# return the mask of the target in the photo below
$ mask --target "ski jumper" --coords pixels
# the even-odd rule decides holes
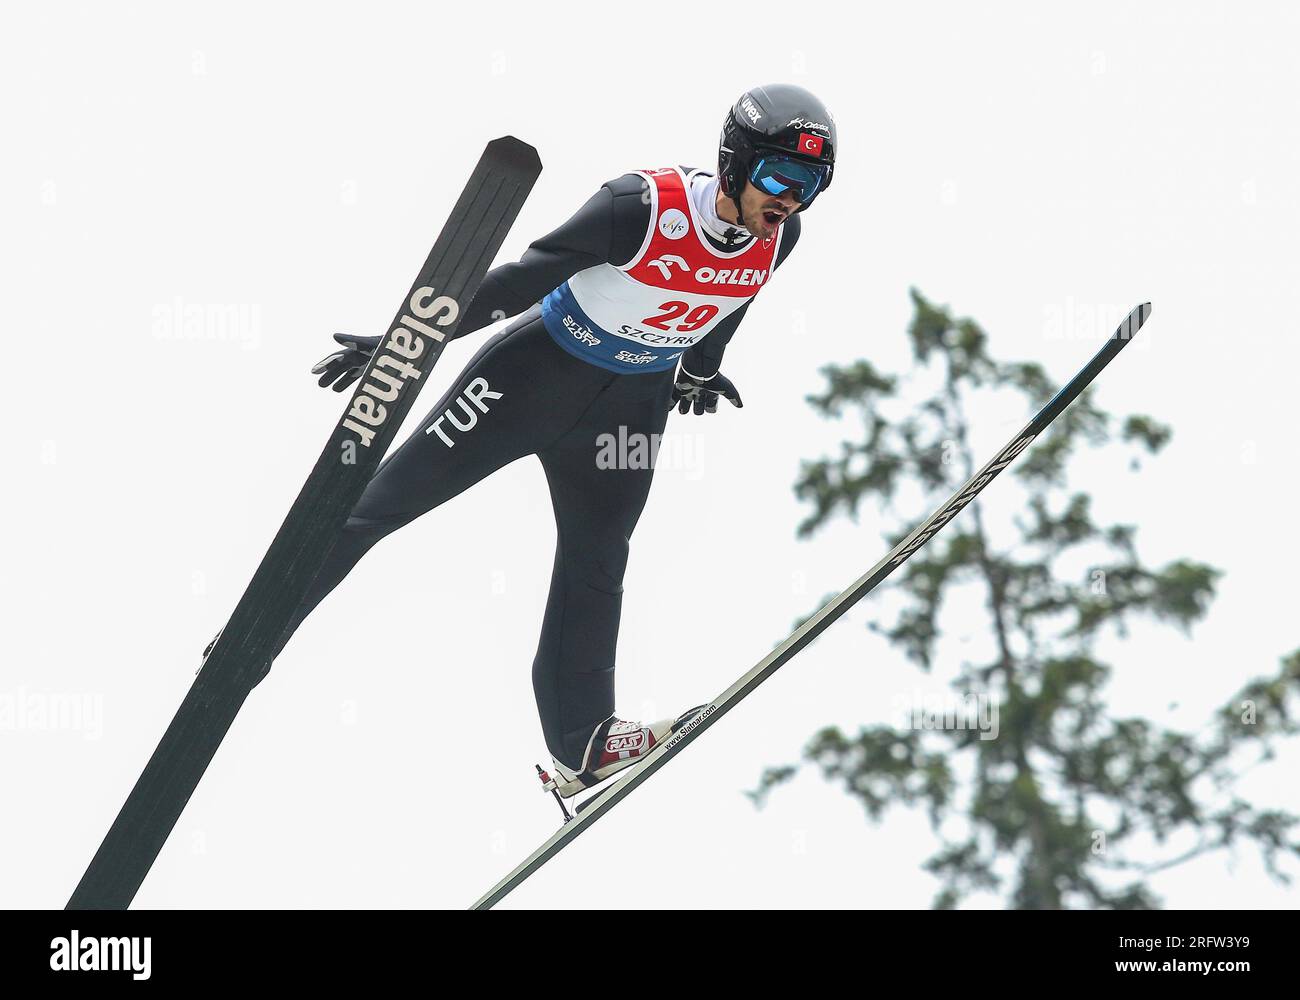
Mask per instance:
[[[706,378],[718,371],[727,344],[753,298],[797,241],[800,220],[793,216],[770,241],[719,233],[697,208],[697,200],[717,189],[712,175],[675,167],[630,173],[604,185],[567,223],[531,245],[520,260],[490,271],[462,320],[460,336],[508,315],[519,317],[483,345],[414,433],[382,463],[349,518],[333,550],[277,647],[278,652],[306,617],[377,541],[522,456],[537,455],[545,471],[556,520],[558,542],[532,678],[543,731],[550,754],[575,767],[594,728],[613,714],[615,653],[629,543],[649,491],[654,467],[610,468],[598,459],[602,435],[660,435],[666,425],[676,365]]]

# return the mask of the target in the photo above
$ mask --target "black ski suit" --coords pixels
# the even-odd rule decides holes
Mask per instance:
[[[604,434],[657,435],[663,431],[670,408],[674,372],[618,374],[576,358],[558,347],[542,324],[539,300],[575,273],[601,263],[625,264],[638,252],[651,220],[641,176],[628,174],[606,184],[565,224],[531,245],[519,262],[503,265],[488,273],[459,328],[459,337],[506,316],[524,314],[485,343],[413,435],[384,460],[358,502],[330,556],[281,639],[278,652],[309,613],[380,538],[457,495],[496,470],[525,455],[537,454],[546,473],[557,525],[557,546],[549,595],[532,672],[535,694],[548,751],[567,765],[577,767],[593,728],[613,714],[616,646],[629,541],[645,503],[654,468],[600,468],[597,438]],[[744,314],[742,307],[686,353],[682,362],[690,372],[708,377],[719,370],[724,349]],[[797,241],[799,218],[787,220],[777,267]]]

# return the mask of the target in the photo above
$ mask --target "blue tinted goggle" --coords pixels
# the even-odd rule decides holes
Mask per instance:
[[[825,183],[830,171],[829,165],[810,163],[788,157],[774,155],[758,158],[752,165],[749,176],[750,182],[758,189],[774,196],[778,196],[789,190],[804,207],[812,202]]]

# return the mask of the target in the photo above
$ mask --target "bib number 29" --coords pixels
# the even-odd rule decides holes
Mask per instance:
[[[664,311],[643,319],[643,324],[665,331],[691,332],[697,330],[715,317],[719,310],[717,306],[707,304],[698,306],[692,310],[688,303],[680,301],[669,301],[661,304],[658,308]],[[673,325],[678,320],[682,321]]]

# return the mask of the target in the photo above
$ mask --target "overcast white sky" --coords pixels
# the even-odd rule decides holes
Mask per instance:
[[[786,80],[813,88],[834,110],[842,138],[835,185],[807,215],[799,250],[750,312],[725,361],[747,407],[675,422],[682,462],[661,472],[633,544],[620,648],[620,715],[669,714],[718,694],[826,594],[846,586],[884,553],[875,516],[796,541],[798,463],[835,447],[840,435],[802,403],[825,363],[865,357],[887,372],[907,366],[908,286],[982,323],[999,358],[1035,360],[1067,379],[1131,304],[1155,303],[1146,332],[1102,377],[1098,403],[1118,413],[1147,412],[1175,428],[1171,447],[1135,477],[1117,456],[1088,456],[1075,470],[1100,519],[1137,523],[1144,560],[1201,559],[1226,571],[1209,619],[1188,637],[1153,626],[1098,648],[1114,667],[1113,710],[1195,730],[1231,692],[1300,644],[1294,613],[1295,319],[1300,183],[1296,9],[1280,3],[896,4],[638,6],[633,4],[481,5],[49,4],[6,10],[0,34],[0,285],[10,355],[0,598],[0,698],[37,707],[68,699],[91,711],[83,724],[0,728],[0,907],[62,906],[191,682],[202,646],[223,625],[342,408],[306,374],[336,330],[377,331],[393,314],[486,139],[510,132],[536,145],[546,168],[502,251],[511,260],[615,174],[669,163],[712,164],[724,110],[747,85]],[[532,765],[543,751],[528,677],[552,563],[553,523],[540,466],[520,461],[380,546],[308,623],[242,712],[136,900],[140,907],[465,907],[554,830],[559,811],[537,791]],[[766,765],[791,761],[818,726],[886,722],[898,694],[933,689],[984,641],[982,617],[953,621],[941,671],[927,680],[864,629],[865,606],[837,626],[518,891],[509,906],[925,907],[937,886],[918,866],[935,846],[922,817],[898,811],[871,827],[855,802],[810,773],[756,812],[743,795]],[[1293,906],[1246,850],[1169,871],[1151,882],[1169,906]],[[1241,788],[1250,800],[1300,811],[1294,749]],[[451,346],[414,411],[419,418],[481,342],[482,333]],[[991,452],[1025,415],[989,409],[976,439]],[[679,546],[711,551],[712,575],[682,580],[671,557]],[[1014,514],[1018,490],[1001,480],[980,501],[990,513]],[[205,319],[188,332],[174,318],[187,310]]]

